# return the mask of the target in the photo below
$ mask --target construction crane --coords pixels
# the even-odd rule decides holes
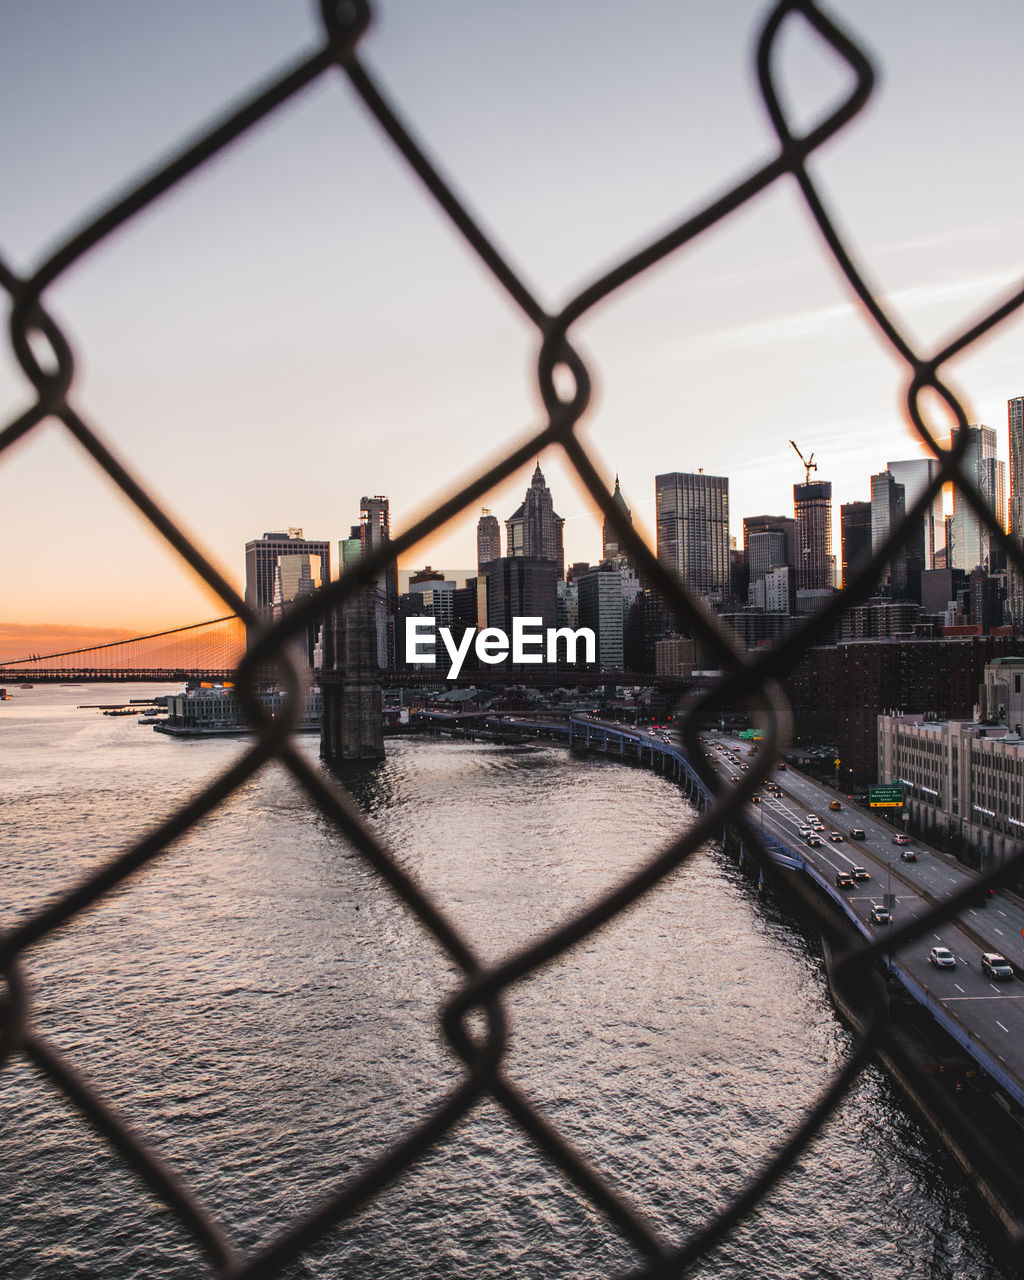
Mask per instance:
[[[793,439],[788,441],[805,467],[805,484],[810,484],[810,474],[812,470],[817,471],[817,465],[814,461],[814,454],[812,453],[809,459],[805,459]]]

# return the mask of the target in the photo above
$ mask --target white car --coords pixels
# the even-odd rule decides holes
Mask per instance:
[[[939,968],[956,968],[956,957],[949,949],[943,946],[936,946],[931,948],[929,955],[929,960],[932,965]]]

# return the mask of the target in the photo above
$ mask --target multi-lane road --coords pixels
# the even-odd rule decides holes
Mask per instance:
[[[840,811],[829,809],[837,794],[791,769],[774,770],[771,779],[783,792],[776,796],[761,788],[759,802],[751,805],[752,819],[796,849],[833,885],[836,873],[857,866],[867,869],[870,879],[841,891],[858,918],[879,935],[892,926],[870,924],[870,909],[892,893],[894,924],[904,924],[973,881],[973,874],[953,860],[913,840],[908,847],[895,844],[895,829],[842,797]],[[986,1048],[1024,1086],[1024,988],[1019,975],[1024,972],[1024,910],[1015,899],[997,892],[985,906],[968,907],[961,915],[897,950],[895,958],[948,1014]],[[719,773],[729,782],[750,768],[749,744],[725,735],[709,734],[704,743]],[[1013,980],[995,982],[980,969],[983,952],[999,952],[1015,966]],[[956,955],[955,969],[938,969],[928,961],[931,946],[944,945]],[[824,825],[821,846],[812,846],[801,833],[813,815]],[[914,849],[917,861],[902,861],[902,848]],[[850,832],[862,829],[865,838],[852,840]]]

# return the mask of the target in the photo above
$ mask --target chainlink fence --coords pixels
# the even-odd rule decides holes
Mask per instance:
[[[509,988],[593,933],[731,825],[749,848],[765,848],[744,812],[789,738],[790,716],[778,680],[793,669],[809,646],[827,639],[843,612],[869,595],[884,566],[910,538],[912,526],[951,480],[1005,552],[1012,571],[1024,572],[1024,556],[998,524],[978,487],[957,469],[968,440],[964,429],[952,449],[942,449],[923,419],[923,393],[937,393],[962,429],[969,425],[963,408],[941,379],[941,368],[1022,306],[1023,289],[935,354],[918,353],[875,296],[837,232],[806,165],[809,157],[862,109],[872,91],[874,72],[862,49],[810,0],[782,0],[768,11],[757,49],[756,77],[779,143],[773,157],[730,191],[589,285],[556,316],[547,313],[507,263],[389,103],[357,52],[371,15],[367,0],[322,0],[323,43],[315,52],[183,147],[154,173],[72,236],[27,280],[0,261],[0,281],[11,298],[10,340],[17,360],[37,392],[34,405],[0,431],[0,453],[48,420],[57,420],[194,571],[259,637],[236,672],[240,695],[258,734],[250,750],[156,830],[0,939],[5,988],[0,1005],[0,1066],[21,1054],[42,1071],[167,1206],[206,1256],[213,1275],[240,1279],[277,1276],[288,1263],[353,1216],[387,1185],[440,1144],[455,1124],[484,1099],[491,1099],[646,1261],[630,1275],[650,1278],[682,1275],[752,1209],[797,1156],[877,1051],[907,1067],[905,1052],[887,1028],[884,989],[874,970],[882,953],[923,935],[964,907],[977,890],[1015,877],[1019,858],[876,943],[850,950],[810,891],[800,893],[826,939],[831,981],[861,1026],[848,1060],[782,1146],[731,1204],[682,1242],[660,1238],[622,1188],[578,1156],[504,1069],[507,1024],[504,997]],[[479,259],[534,325],[542,341],[536,369],[547,420],[527,441],[436,506],[426,517],[264,630],[243,601],[75,409],[72,343],[46,312],[46,291],[76,260],[317,78],[341,71],[380,125],[381,144],[398,150]],[[344,786],[327,778],[298,751],[291,735],[302,700],[293,696],[291,718],[263,719],[254,695],[257,673],[271,662],[294,695],[300,685],[286,658],[287,645],[314,619],[336,608],[398,558],[551,445],[563,450],[641,574],[669,605],[681,629],[716,655],[723,675],[715,687],[687,710],[681,734],[691,760],[716,798],[689,830],[589,909],[494,968],[482,965],[466,940],[371,831]],[[325,816],[431,933],[463,976],[461,985],[438,1012],[448,1045],[462,1063],[461,1079],[419,1126],[279,1236],[243,1257],[195,1196],[121,1120],[71,1061],[34,1030],[22,962],[23,953],[141,869],[273,759],[281,763]],[[590,308],[772,186],[794,180],[832,256],[873,323],[906,365],[908,413],[920,437],[940,463],[938,474],[862,572],[771,651],[747,655],[700,601],[652,555],[612,500],[579,431],[589,399],[589,372],[570,342],[572,327]],[[806,133],[794,132],[779,99],[773,72],[773,51],[784,22],[800,19],[851,69],[854,85],[845,101]],[[744,702],[764,733],[759,755],[738,784],[725,789],[709,769],[698,741],[698,726],[736,702]],[[966,1126],[947,1096],[921,1082],[930,1105],[964,1148],[998,1164],[999,1153]],[[765,856],[762,870],[769,881],[778,874]],[[571,397],[555,388],[565,385],[571,372]]]

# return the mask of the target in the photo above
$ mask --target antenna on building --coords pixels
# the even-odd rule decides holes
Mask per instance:
[[[805,459],[793,439],[788,441],[805,467],[805,484],[810,484],[810,472],[818,469],[814,461],[814,454],[812,453],[809,459]]]

